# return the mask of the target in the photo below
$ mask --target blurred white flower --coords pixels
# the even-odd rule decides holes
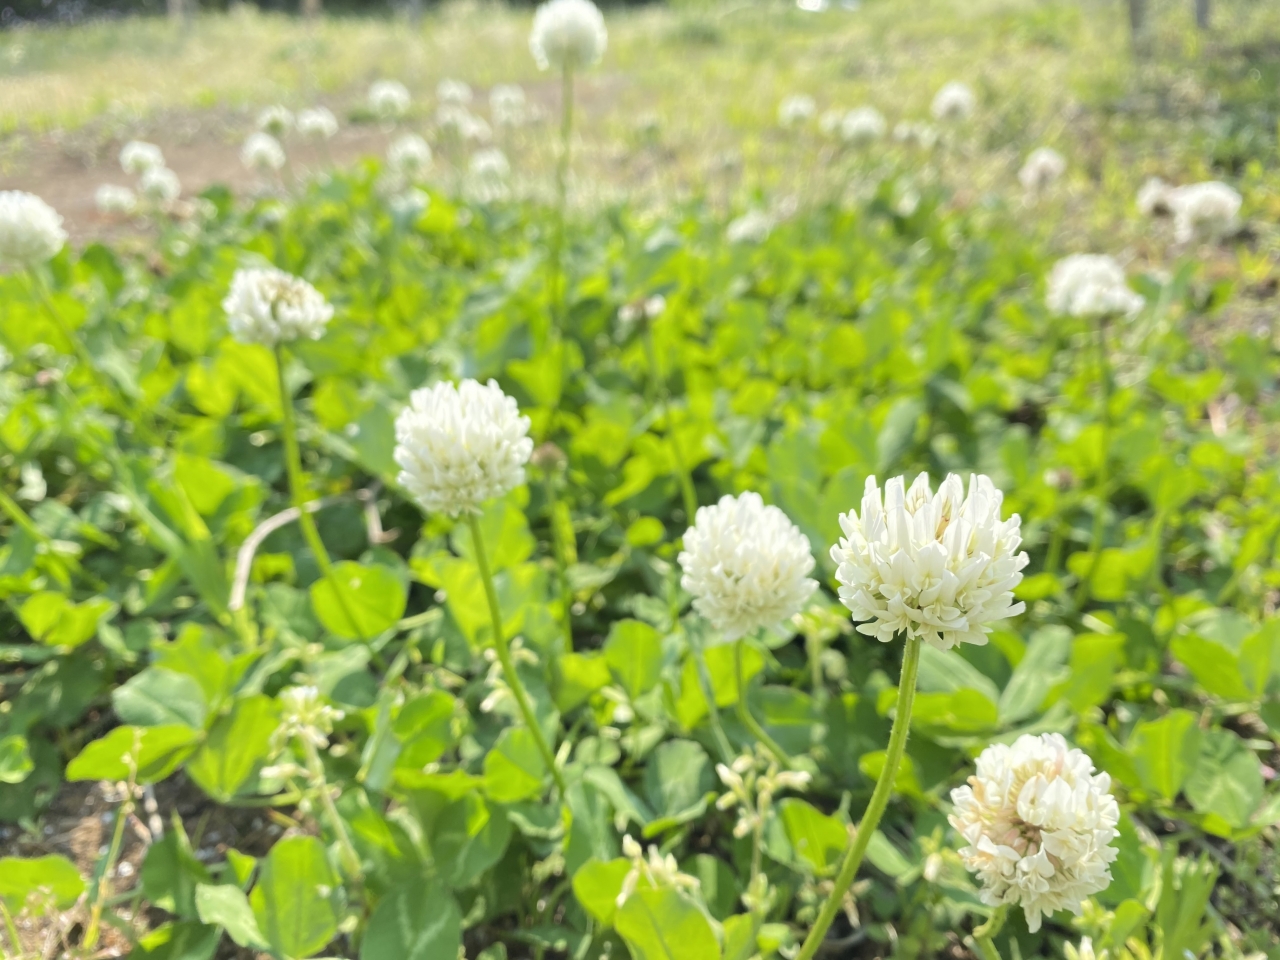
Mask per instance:
[[[127,187],[108,183],[104,183],[99,186],[95,192],[95,205],[100,213],[111,216],[126,215],[133,213],[137,206],[137,198],[133,191]]]
[[[642,880],[646,881],[650,887],[657,889],[668,888],[698,892],[700,885],[698,878],[680,872],[676,858],[670,853],[663,855],[657,845],[649,846],[647,860],[642,846],[629,835],[624,835],[622,841],[622,852],[632,863],[631,869],[624,877],[621,889],[616,899],[617,906],[621,907],[635,891]]]
[[[139,141],[130,141],[124,145],[119,156],[119,161],[124,172],[137,176],[141,176],[150,170],[163,167],[165,162],[163,155],[159,147],[150,143]]]
[[[479,512],[481,505],[523,484],[533,445],[528,436],[530,420],[520,414],[515,400],[505,394],[494,380],[485,385],[469,378],[458,385],[445,381],[412,392],[409,405],[397,416],[395,459],[401,470],[398,480],[425,511],[454,515]]]
[[[410,96],[404,85],[394,80],[380,80],[373,83],[368,92],[368,102],[370,110],[382,120],[392,120],[400,118],[409,110]]]
[[[149,200],[162,206],[166,206],[178,198],[181,192],[181,183],[175,172],[166,167],[157,167],[145,171],[139,181],[138,188],[140,193]]]
[[[445,78],[439,81],[436,90],[437,100],[441,103],[452,103],[462,105],[470,104],[474,96],[471,87],[463,81]]]
[[[30,267],[49,260],[61,250],[67,238],[60,215],[39,197],[23,191],[0,191],[0,262],[20,267]]]
[[[1047,147],[1041,147],[1031,151],[1018,174],[1019,180],[1024,189],[1032,194],[1045,189],[1062,177],[1066,170],[1066,160],[1059,152]]]
[[[865,146],[883,137],[886,131],[886,121],[880,112],[873,107],[863,106],[849,111],[841,121],[840,131],[842,139],[847,143],[854,146]]]
[[[415,187],[411,187],[393,195],[389,202],[392,212],[397,216],[409,219],[420,217],[430,206],[430,196],[423,190]]]
[[[520,86],[511,84],[503,84],[493,87],[490,93],[490,112],[494,124],[501,127],[513,127],[521,125],[526,119],[527,102],[525,93]]]
[[[786,97],[780,102],[778,109],[778,123],[785,128],[790,128],[806,123],[816,115],[816,104],[813,97],[803,94],[794,94]]]
[[[1078,947],[1068,942],[1063,944],[1063,949],[1066,960],[1108,960],[1109,951],[1105,949],[1095,954],[1094,946],[1090,937],[1083,937]]]
[[[246,168],[260,172],[279,171],[285,164],[285,153],[280,143],[270,134],[263,132],[256,132],[249,135],[242,147],[240,156],[243,164]]]
[[[1091,316],[1131,315],[1139,311],[1145,302],[1141,296],[1129,288],[1124,270],[1114,258],[1106,255],[1076,254],[1064,258],[1056,263],[1049,276],[1046,303],[1054,314],[1085,317]]]
[[[491,203],[507,198],[510,192],[509,181],[511,169],[505,154],[500,149],[491,148],[478,151],[471,157],[468,166],[467,192],[474,201],[482,203]]]
[[[968,785],[951,791],[954,812],[948,820],[969,844],[959,852],[967,868],[981,879],[981,900],[992,907],[1007,904],[1022,907],[1030,932],[1038,931],[1044,918],[1063,908],[1079,915],[1084,899],[1107,888],[1111,880],[1110,863],[1115,860],[1119,807],[1110,792],[1110,777],[1105,773],[1094,773],[1093,763],[1081,750],[1070,748],[1060,734],[1022,735],[1011,745],[994,743],[981,753]]]
[[[931,111],[934,118],[939,121],[955,122],[967,119],[973,114],[976,106],[976,99],[971,89],[966,85],[958,81],[951,81],[944,85],[936,94],[931,105]]]
[[[424,139],[416,134],[404,134],[395,140],[388,149],[387,160],[388,165],[394,173],[411,181],[421,178],[432,164],[432,151]]]
[[[446,103],[438,107],[436,115],[436,123],[442,134],[464,141],[483,142],[490,140],[492,133],[486,121],[472,113],[464,106]]]
[[[678,561],[683,572],[681,586],[693,595],[693,608],[717,630],[721,642],[731,642],[761,629],[775,627],[788,620],[802,608],[819,584],[808,576],[815,566],[808,540],[779,507],[765,504],[758,493],[746,492],[737,497],[725,496],[715,505],[698,508],[694,525],[686,531]]]
[[[311,139],[324,140],[332,138],[338,131],[339,125],[335,115],[328,109],[324,107],[317,107],[300,111],[296,118],[296,130],[303,136]]]
[[[273,738],[275,748],[278,753],[292,739],[300,739],[318,748],[326,747],[335,721],[340,720],[345,716],[344,711],[332,707],[322,701],[316,686],[296,686],[283,689],[276,697],[281,707],[281,720]]]
[[[726,230],[726,238],[730,244],[762,243],[767,239],[772,230],[774,223],[773,218],[761,209],[752,209],[730,222]]]
[[[1173,210],[1172,202],[1175,189],[1157,177],[1150,177],[1143,183],[1136,196],[1136,204],[1140,214],[1146,217],[1166,216],[1172,214]]]
[[[222,305],[227,315],[230,333],[238,342],[273,347],[280,343],[303,338],[317,340],[322,336],[335,311],[321,293],[305,280],[274,268],[237,269],[230,290]]]
[[[1178,188],[1171,193],[1170,202],[1174,216],[1175,237],[1178,242],[1201,241],[1215,241],[1233,233],[1239,228],[1238,216],[1242,203],[1242,196],[1235,190],[1223,182],[1209,181]]]
[[[537,7],[529,40],[530,50],[539,69],[575,70],[593,66],[601,60],[607,45],[607,31],[602,13],[592,0],[548,0]]]
[[[909,147],[928,149],[932,148],[937,140],[937,134],[933,127],[925,123],[906,121],[901,121],[895,125],[893,135],[895,140]]]
[[[841,600],[851,612],[859,632],[887,643],[900,633],[945,650],[962,642],[985,645],[991,624],[1023,612],[1026,604],[1013,602],[1013,592],[1029,559],[1017,550],[1021,544],[1019,515],[1001,520],[1002,494],[985,475],[971,475],[967,497],[961,479],[955,474],[948,475],[935,496],[926,474],[921,473],[908,491],[901,476],[887,482],[883,499],[874,475],[867,478],[860,513],[851,511],[838,517],[844,536],[831,550]]]
[[[258,129],[276,138],[281,138],[294,127],[295,120],[291,111],[282,105],[273,105],[262,110],[259,114],[257,120]]]

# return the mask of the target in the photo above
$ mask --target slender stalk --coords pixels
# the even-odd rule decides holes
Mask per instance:
[[[563,652],[568,653],[573,651],[572,611],[573,599],[572,589],[568,573],[569,561],[568,556],[569,552],[560,520],[560,501],[558,496],[557,483],[552,467],[548,467],[544,474],[544,486],[551,526],[553,550],[557,568],[557,578],[563,612]]]
[[[567,286],[563,260],[565,241],[568,180],[571,157],[571,141],[573,121],[574,91],[572,67],[566,63],[563,69],[561,80],[562,90],[562,110],[559,154],[556,173],[556,218],[554,229],[551,265],[551,292],[554,329],[558,331],[563,319],[567,296]]]
[[[348,603],[343,587],[334,574],[332,563],[315,524],[311,511],[307,509],[307,492],[302,471],[300,450],[296,433],[295,414],[292,397],[285,380],[283,349],[277,345],[275,355],[282,410],[282,431],[285,450],[285,464],[292,504],[299,512],[298,523],[323,577],[330,581],[339,604],[355,635],[362,636],[358,623]]]
[[[7,515],[14,524],[37,543],[47,544],[51,541],[34,523],[23,508],[0,487],[0,511]]]
[[[483,537],[477,514],[470,514],[469,519],[473,549],[489,605],[494,635],[494,646],[507,683],[512,692],[522,716],[533,737],[544,762],[552,776],[563,800],[567,795],[567,786],[557,765],[554,753],[547,741],[522,682],[519,677],[504,633],[501,612],[497,595],[483,542]]]
[[[747,640],[738,640],[735,646],[735,677],[737,688],[737,702],[736,706],[738,717],[756,739],[770,751],[784,768],[790,769],[792,765],[790,757],[780,745],[768,734],[751,713],[749,708],[743,668],[743,653]]]
[[[1002,905],[995,910],[986,922],[975,928],[971,937],[966,938],[966,944],[984,960],[1002,960],[1000,953],[994,944],[994,940],[1004,925],[1007,914],[1007,906]]]
[[[296,737],[297,741],[302,745],[306,758],[309,777],[312,787],[318,791],[324,812],[336,836],[339,847],[340,860],[351,879],[358,882],[362,880],[362,869],[360,859],[334,803],[333,797],[325,775],[324,767],[315,744],[305,737]]]
[[[0,897],[0,914],[3,918],[6,932],[11,943],[15,960],[22,960],[26,955],[19,937],[14,920],[3,899]]]
[[[659,415],[666,421],[667,434],[671,444],[677,477],[679,482],[687,522],[693,524],[697,509],[697,496],[674,423],[667,387],[658,365],[657,353],[653,338],[651,319],[645,318],[643,322],[644,330],[643,339]]]
[[[134,808],[134,783],[132,777],[126,785],[126,796],[117,809],[112,837],[106,857],[95,879],[90,916],[83,941],[83,946],[87,954],[91,954],[97,943],[101,927],[102,915],[110,890],[109,875],[120,853],[125,825]]]
[[[896,708],[884,765],[854,838],[840,866],[832,892],[824,903],[795,960],[813,960],[839,910],[846,892],[852,884],[874,833],[892,795],[894,783],[905,752],[915,694],[921,647],[920,638],[907,637]]]
[[[707,708],[709,721],[723,762],[731,763],[734,757],[734,752],[724,731],[714,693],[714,689],[702,644],[694,634],[686,630],[686,635],[694,661],[700,689]]]
[[[1105,530],[1105,518],[1110,483],[1109,470],[1109,448],[1111,436],[1111,418],[1110,405],[1112,390],[1111,375],[1106,336],[1106,316],[1098,318],[1096,330],[1097,366],[1099,376],[1100,398],[1099,422],[1102,434],[1100,460],[1096,482],[1096,504],[1090,539],[1091,558],[1088,570],[1078,585],[1075,597],[1075,606],[1079,611],[1089,599],[1092,581],[1100,567],[1103,537]]]

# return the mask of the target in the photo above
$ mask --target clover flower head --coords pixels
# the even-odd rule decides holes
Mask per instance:
[[[737,496],[724,496],[717,504],[698,508],[694,524],[683,536],[684,549],[677,559],[683,571],[681,586],[694,595],[693,608],[717,630],[723,642],[731,642],[756,631],[781,625],[801,609],[819,585],[808,576],[815,566],[808,539],[780,508],[765,504],[758,493],[747,492]]]
[[[422,137],[412,133],[402,135],[393,142],[388,149],[387,158],[388,165],[394,173],[411,181],[419,179],[425,173],[432,163],[432,152],[430,147]]]
[[[458,385],[445,381],[412,392],[409,405],[397,417],[395,459],[400,468],[399,481],[424,510],[456,517],[464,513],[477,513],[484,502],[503,495],[525,482],[525,466],[533,450],[529,418],[520,415],[515,400],[505,394],[494,380],[485,385],[469,378]]]
[[[256,124],[258,129],[276,138],[281,138],[295,127],[295,118],[293,114],[287,107],[278,104],[267,107],[259,113]]]
[[[116,184],[104,183],[99,186],[95,192],[95,204],[99,212],[105,215],[114,216],[127,215],[133,212],[137,206],[137,197],[131,189]]]
[[[242,146],[240,156],[242,163],[246,168],[261,172],[280,170],[284,166],[286,158],[283,148],[278,140],[269,133],[258,131],[249,135]]]
[[[460,80],[446,78],[439,81],[436,90],[437,100],[441,103],[452,103],[463,105],[471,103],[473,96],[473,92],[470,86],[465,82]]]
[[[516,127],[526,120],[527,104],[525,92],[520,86],[512,84],[500,84],[492,88],[489,99],[491,116],[495,125],[503,127]]]
[[[368,92],[368,104],[371,111],[381,120],[393,120],[404,116],[410,105],[410,94],[404,85],[395,80],[378,80],[371,85]]]
[[[976,97],[968,86],[958,81],[950,81],[940,88],[931,103],[931,112],[935,120],[946,122],[958,122],[968,119],[973,113],[976,107]]]
[[[296,117],[296,128],[299,134],[307,138],[315,140],[326,140],[331,138],[337,133],[339,126],[336,116],[327,108],[322,106],[301,110]]]
[[[280,724],[275,734],[277,749],[281,748],[290,740],[296,738],[304,740],[316,747],[321,748],[328,746],[328,736],[332,731],[334,722],[344,718],[344,712],[323,702],[315,686],[295,686],[283,689],[277,697],[282,708]]]
[[[504,153],[496,148],[488,148],[476,152],[470,159],[468,165],[467,191],[472,200],[482,203],[489,203],[504,199],[509,195],[510,165]]]
[[[1066,170],[1066,160],[1061,154],[1049,147],[1040,147],[1030,153],[1018,173],[1019,180],[1024,189],[1030,193],[1036,193],[1045,189],[1062,177]]]
[[[1239,228],[1238,215],[1242,205],[1242,198],[1239,192],[1222,182],[1209,181],[1178,188],[1171,193],[1170,202],[1174,216],[1175,239],[1182,243],[1193,241],[1216,241],[1235,232]]]
[[[971,475],[967,496],[960,476],[949,474],[935,495],[926,474],[921,473],[907,490],[902,476],[889,480],[882,495],[874,475],[867,478],[860,513],[851,511],[838,518],[844,535],[830,551],[836,565],[840,599],[851,612],[859,632],[888,643],[899,632],[944,650],[961,643],[986,644],[991,624],[1023,612],[1026,604],[1013,602],[1013,590],[1021,580],[1028,556],[1020,551],[1020,518],[1015,514],[1005,521],[1001,517],[1002,494],[985,475]]]
[[[814,98],[806,94],[793,94],[787,96],[780,102],[777,115],[779,125],[785,128],[791,128],[805,124],[816,115],[817,107]]]
[[[673,854],[662,855],[657,846],[650,846],[646,854],[641,845],[628,834],[622,838],[622,854],[633,862],[631,868],[626,875],[616,901],[617,906],[621,907],[637,889],[641,881],[647,882],[649,886],[655,889],[669,888],[697,893],[700,889],[700,882],[696,878],[681,872]]]
[[[547,0],[536,9],[529,41],[530,50],[539,69],[575,70],[593,66],[601,60],[607,45],[607,31],[603,15],[593,0]]]
[[[1043,918],[1065,908],[1079,915],[1084,899],[1106,888],[1111,881],[1110,864],[1118,854],[1112,843],[1116,839],[1119,813],[1107,773],[1096,773],[1088,755],[1069,746],[1060,734],[1023,735],[1011,744],[992,744],[978,756],[975,776],[951,793],[954,811],[948,820],[968,844],[959,852],[966,868],[977,875],[982,884],[981,900],[990,906],[1013,905],[1022,907],[1030,931],[1038,932]]]
[[[1136,196],[1136,205],[1140,214],[1145,217],[1167,216],[1173,214],[1173,197],[1176,190],[1158,177],[1149,177],[1141,186]]]
[[[887,128],[886,122],[882,114],[872,106],[862,106],[849,111],[841,121],[840,129],[841,137],[847,143],[854,146],[865,146],[883,137]]]
[[[151,143],[140,141],[130,141],[124,145],[119,155],[119,161],[123,171],[132,175],[140,176],[152,169],[164,167],[165,163],[163,155],[159,147]]]
[[[758,244],[766,241],[774,226],[774,219],[766,212],[754,207],[730,222],[726,229],[726,239],[731,244]]]
[[[62,217],[50,206],[34,194],[21,191],[0,191],[0,262],[26,268],[47,261],[57,254],[66,242],[67,235],[62,226]]]
[[[181,183],[176,173],[169,168],[161,166],[147,170],[140,178],[138,186],[139,192],[145,197],[155,203],[166,206],[178,198],[181,192]]]
[[[1105,255],[1077,254],[1066,257],[1056,263],[1048,278],[1046,304],[1052,313],[1079,317],[1132,315],[1140,311],[1145,302],[1141,296],[1129,288],[1123,267],[1112,257]]]
[[[274,268],[250,268],[237,270],[233,277],[230,290],[222,305],[227,315],[230,332],[237,341],[248,344],[255,343],[273,347],[279,343],[302,339],[319,340],[335,311],[321,293],[305,280]]]

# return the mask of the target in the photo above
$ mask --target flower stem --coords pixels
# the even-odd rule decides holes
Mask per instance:
[[[336,836],[342,863],[350,878],[358,883],[363,877],[360,858],[347,832],[346,827],[337,810],[326,778],[323,764],[315,744],[306,737],[302,736],[295,738],[303,747],[306,758],[309,777],[312,787],[317,789],[324,812]]]
[[[790,769],[792,765],[790,757],[780,745],[768,734],[751,713],[747,700],[747,692],[744,680],[743,653],[747,641],[743,639],[738,641],[735,647],[735,678],[737,689],[737,713],[741,721],[756,739],[769,750],[784,768]]]
[[[831,893],[823,904],[796,960],[813,960],[843,901],[844,895],[852,884],[877,826],[886,809],[906,747],[921,651],[921,639],[909,636],[906,642],[896,708],[884,765],[854,838],[842,862]]]
[[[1106,336],[1106,319],[1104,315],[1098,319],[1096,329],[1097,367],[1099,376],[1100,398],[1099,425],[1101,430],[1100,459],[1096,481],[1096,503],[1090,539],[1090,563],[1085,575],[1078,584],[1075,599],[1076,610],[1081,610],[1089,599],[1092,582],[1100,567],[1103,537],[1105,530],[1105,518],[1110,481],[1109,474],[1109,448],[1111,436],[1111,422],[1110,405],[1112,388],[1110,367]]]
[[[573,121],[574,91],[572,67],[566,63],[563,69],[561,80],[562,90],[562,110],[559,154],[556,171],[556,208],[551,263],[551,288],[553,327],[558,331],[563,319],[567,297],[567,285],[563,257],[566,236],[566,216],[568,179],[571,157],[571,141]]]
[[[550,520],[553,548],[557,569],[557,577],[563,611],[563,652],[568,653],[573,651],[572,611],[573,595],[568,573],[569,561],[569,551],[561,521],[561,509],[556,480],[552,468],[548,467],[544,473],[544,486]]]
[[[118,858],[122,844],[125,825],[134,808],[134,781],[131,777],[125,787],[126,795],[116,811],[116,817],[112,837],[105,860],[101,863],[99,871],[95,879],[89,920],[83,940],[83,946],[87,954],[91,954],[98,941],[102,915],[110,890],[109,876]]]
[[[709,721],[723,762],[727,764],[732,762],[735,754],[724,731],[714,693],[714,689],[701,642],[694,634],[686,630],[685,632],[694,660],[699,686],[707,708]]]
[[[477,514],[470,514],[468,519],[472,536],[472,546],[485,591],[490,611],[494,635],[494,647],[506,681],[516,701],[522,716],[534,739],[540,754],[559,790],[562,801],[567,798],[567,786],[557,765],[554,753],[547,741],[513,661],[503,628],[502,617],[496,590],[484,546],[482,533]]]
[[[672,416],[672,410],[665,381],[660,372],[652,331],[652,322],[648,317],[643,321],[644,333],[643,337],[658,413],[665,420],[686,517],[686,523],[694,523],[698,505],[696,491],[689,473]]]
[[[1004,925],[1008,910],[1007,906],[1003,905],[995,910],[986,922],[975,928],[971,937],[966,938],[966,944],[984,960],[1002,960],[1000,953],[994,944],[994,940]]]

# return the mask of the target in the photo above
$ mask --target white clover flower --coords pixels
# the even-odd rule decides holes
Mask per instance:
[[[1174,216],[1175,240],[1185,243],[1194,240],[1215,241],[1233,233],[1238,229],[1238,216],[1242,203],[1241,195],[1228,185],[1217,181],[1209,181],[1178,188],[1171,193],[1170,202]]]
[[[246,168],[261,172],[280,170],[284,166],[286,158],[283,148],[277,139],[266,132],[256,132],[249,135],[242,147],[240,155],[242,163]]]
[[[1076,254],[1064,258],[1056,263],[1049,276],[1046,303],[1054,314],[1084,317],[1090,316],[1131,315],[1139,311],[1144,304],[1143,298],[1128,287],[1124,270],[1114,258],[1104,255]]]
[[[901,121],[895,126],[893,134],[895,140],[909,147],[928,149],[932,148],[937,140],[937,134],[933,127],[924,123],[905,121]]]
[[[137,198],[133,191],[127,187],[108,183],[104,183],[99,186],[95,192],[95,205],[100,213],[111,216],[126,215],[133,213],[137,206]]]
[[[1019,181],[1026,191],[1033,193],[1043,190],[1062,177],[1066,170],[1066,160],[1059,152],[1047,147],[1040,147],[1030,153],[1018,173]]]
[[[513,127],[521,125],[526,119],[527,102],[525,93],[520,86],[512,84],[502,84],[492,88],[489,99],[491,116],[494,124],[501,127]]]
[[[840,129],[841,137],[845,142],[854,146],[865,146],[884,136],[887,126],[883,115],[873,107],[863,106],[849,111],[841,121]]]
[[[389,201],[390,207],[394,215],[408,219],[415,219],[421,216],[430,206],[430,196],[423,190],[415,187],[411,187],[393,195]]]
[[[320,698],[317,688],[313,686],[297,686],[283,689],[277,696],[282,709],[281,720],[273,738],[277,751],[294,738],[301,739],[318,748],[328,746],[328,736],[332,731],[334,722],[343,718],[345,712],[325,704]]]
[[[774,222],[772,217],[761,209],[752,209],[730,222],[726,230],[726,240],[732,244],[756,244],[763,243],[768,237],[772,230]]]
[[[141,176],[150,170],[164,167],[165,163],[163,155],[159,147],[153,144],[141,141],[130,141],[124,145],[119,155],[119,162],[124,172],[137,176]]]
[[[294,128],[295,119],[291,111],[282,105],[274,105],[264,109],[259,113],[256,124],[258,129],[276,138],[280,138]]]
[[[486,386],[468,378],[457,385],[444,381],[412,392],[409,405],[397,417],[395,459],[401,470],[398,480],[426,512],[441,512],[451,516],[478,512],[484,502],[503,495],[525,482],[525,466],[532,452],[529,418],[520,415],[516,402],[491,380]]]
[[[339,125],[335,115],[328,109],[323,106],[303,110],[298,113],[296,119],[296,128],[299,134],[309,139],[322,140],[330,139],[337,133]]]
[[[601,60],[607,45],[607,30],[602,13],[592,0],[549,0],[539,5],[535,13],[529,40],[530,50],[539,69],[575,70],[593,66]]]
[[[808,540],[779,508],[765,504],[758,493],[746,492],[737,497],[725,496],[715,505],[698,508],[694,524],[683,536],[684,549],[677,559],[683,571],[681,586],[694,595],[693,608],[719,632],[722,642],[731,642],[763,628],[776,627],[789,619],[802,608],[819,584],[808,576],[815,566]]]
[[[0,191],[0,262],[21,267],[30,267],[49,260],[61,250],[67,238],[60,215],[39,197],[23,191]]]
[[[936,121],[956,122],[968,119],[974,112],[976,105],[976,99],[971,89],[966,85],[958,81],[951,81],[944,85],[936,94],[931,105],[931,112]]]
[[[175,172],[166,167],[157,167],[145,171],[139,181],[139,192],[145,197],[155,203],[162,205],[168,205],[178,198],[181,192],[181,183]]]
[[[1141,215],[1145,217],[1167,216],[1173,212],[1172,201],[1175,190],[1158,177],[1151,177],[1146,180],[1138,191],[1136,198],[1136,205]]]
[[[370,110],[379,118],[385,120],[393,120],[404,116],[410,106],[410,95],[404,85],[394,80],[380,80],[372,84],[368,92],[368,102]]]
[[[778,109],[778,124],[785,128],[792,128],[806,123],[815,116],[817,107],[813,97],[803,94],[794,94],[786,97],[780,102]]]
[[[844,535],[830,551],[836,565],[840,599],[851,612],[859,632],[888,643],[898,633],[920,638],[941,650],[963,643],[986,644],[991,624],[1022,612],[1026,605],[1013,602],[1013,589],[1021,580],[1028,555],[1016,552],[1021,543],[1019,515],[1001,520],[1002,494],[985,475],[971,475],[967,497],[960,477],[951,473],[933,495],[927,475],[922,472],[905,492],[902,476],[887,482],[883,500],[874,476],[867,477],[860,515],[852,510],[838,518]]]
[[[311,284],[300,278],[274,268],[238,269],[233,277],[230,290],[222,305],[227,315],[231,335],[239,342],[249,344],[255,343],[273,347],[279,343],[304,338],[316,340],[321,337],[334,312],[333,308]]]
[[[622,841],[622,854],[633,862],[631,868],[625,878],[615,902],[620,908],[637,888],[641,880],[645,880],[654,889],[666,888],[681,889],[696,893],[700,890],[700,883],[697,878],[682,873],[673,854],[663,855],[657,846],[649,846],[647,860],[642,846],[629,835],[624,835]]]
[[[1107,773],[1094,773],[1093,763],[1081,750],[1070,748],[1060,734],[1022,735],[1012,745],[992,744],[978,756],[975,775],[950,794],[955,810],[948,820],[969,844],[959,852],[967,868],[981,879],[981,900],[990,906],[1021,905],[1030,931],[1038,931],[1044,918],[1063,908],[1079,915],[1084,899],[1106,888],[1111,880],[1109,864],[1118,856],[1112,843],[1116,837],[1119,812]]]
[[[388,166],[397,174],[410,180],[415,180],[423,176],[432,163],[432,151],[424,139],[416,134],[404,134],[395,140],[388,149],[387,160]]]
[[[463,81],[445,78],[438,82],[436,90],[437,100],[441,103],[452,103],[462,105],[470,104],[474,96],[471,87]]]
[[[506,198],[509,194],[510,163],[500,149],[490,148],[475,153],[469,160],[467,190],[469,195],[474,201],[482,203],[492,203]]]

